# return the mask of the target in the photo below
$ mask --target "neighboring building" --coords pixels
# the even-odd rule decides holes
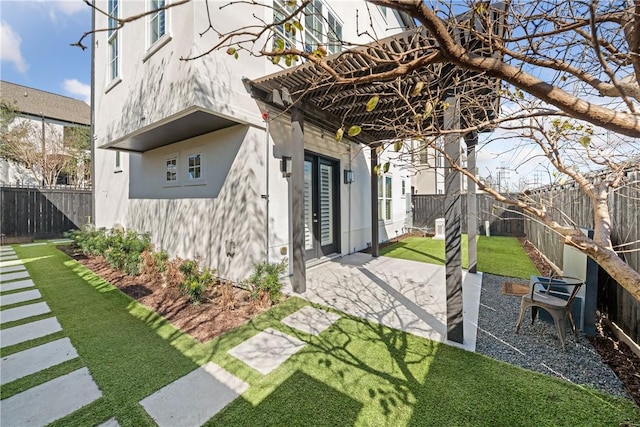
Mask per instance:
[[[110,228],[117,224],[141,232],[150,232],[155,246],[166,250],[173,256],[199,258],[218,271],[219,276],[236,281],[247,277],[256,261],[277,261],[292,254],[291,185],[280,169],[287,161],[287,149],[291,136],[291,124],[282,114],[262,109],[249,94],[241,78],[254,79],[283,69],[268,59],[241,52],[237,60],[223,51],[214,51],[197,60],[184,61],[179,58],[204,52],[217,41],[217,34],[210,32],[201,37],[198,32],[208,27],[204,2],[192,2],[152,14],[119,29],[95,33],[95,196],[96,226]],[[304,194],[306,263],[359,250],[371,245],[370,150],[346,140],[336,144],[333,134],[329,135],[308,123],[305,127]],[[306,18],[303,47],[309,50],[322,43],[331,54],[342,49],[336,39],[371,41],[357,36],[372,24],[378,36],[390,35],[413,24],[391,9],[371,7],[371,22],[364,1],[314,1],[313,6],[325,19]],[[379,241],[385,241],[403,232],[407,213],[406,193],[410,193],[410,175],[400,162],[392,161],[392,167],[379,178]],[[273,21],[273,10],[240,2],[232,7],[217,9],[211,16],[218,32],[245,27],[254,14],[265,22]],[[98,0],[95,8],[120,17],[142,14],[146,7],[159,7],[164,1],[133,2]],[[111,23],[100,13],[95,14],[96,28],[106,28]],[[345,173],[353,170],[354,182],[346,184]],[[277,15],[285,2],[274,0]],[[295,43],[283,31],[284,43]]]
[[[64,144],[66,138],[74,128],[83,127],[87,129],[86,135],[89,135],[91,111],[89,105],[82,101],[64,96],[47,92],[8,82],[0,81],[0,99],[10,107],[16,114],[16,121],[30,121],[40,133],[36,137],[42,140],[42,129],[45,129],[44,134],[43,149],[49,157],[54,156],[67,156],[71,154]],[[35,174],[24,167],[6,159],[0,157],[0,185],[40,185],[42,181],[41,173],[36,170]],[[81,170],[85,172],[73,176],[64,172],[58,176],[58,184],[81,186],[90,186],[90,151],[88,150],[76,159],[75,170]]]

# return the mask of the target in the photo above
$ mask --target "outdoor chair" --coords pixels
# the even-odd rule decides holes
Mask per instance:
[[[574,334],[576,343],[578,342],[578,336],[571,310],[571,305],[584,282],[579,279],[568,277],[560,277],[556,278],[540,278],[541,280],[532,283],[529,292],[522,297],[519,317],[516,326],[515,332],[518,334],[526,309],[531,306],[532,325],[537,317],[539,307],[546,310],[553,318],[558,336],[561,342],[563,350],[566,351],[566,321],[568,320]],[[559,293],[557,289],[561,287],[569,291],[567,299],[552,294]],[[566,288],[572,288],[570,291]]]

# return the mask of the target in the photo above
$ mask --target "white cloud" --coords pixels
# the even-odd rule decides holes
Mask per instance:
[[[25,73],[28,67],[20,50],[21,40],[20,36],[11,28],[11,26],[4,21],[0,21],[0,57],[2,61],[12,62],[18,71],[22,73]]]
[[[81,0],[55,0],[54,2],[56,7],[65,14],[70,15],[77,13],[84,10],[89,10],[89,7]]]
[[[66,79],[63,84],[64,90],[74,97],[80,98],[84,101],[89,104],[90,102],[91,89],[90,85],[85,84],[81,82],[76,79]]]

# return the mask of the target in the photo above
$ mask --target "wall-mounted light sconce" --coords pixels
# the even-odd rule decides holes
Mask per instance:
[[[344,182],[345,184],[349,184],[355,181],[355,175],[353,170],[345,169],[344,172]]]
[[[282,174],[283,177],[290,177],[292,173],[292,161],[291,157],[283,156],[281,160],[280,167]]]
[[[236,250],[236,246],[235,241],[231,240],[226,240],[226,252],[227,256],[232,257],[235,255]]]

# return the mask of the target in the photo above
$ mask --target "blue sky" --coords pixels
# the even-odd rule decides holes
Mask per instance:
[[[90,91],[90,64],[91,58],[89,49],[83,51],[77,47],[72,47],[68,44],[78,41],[82,33],[91,29],[91,9],[81,0],[1,0],[0,5],[0,53],[1,59],[0,76],[2,80],[83,100],[89,103]]]

